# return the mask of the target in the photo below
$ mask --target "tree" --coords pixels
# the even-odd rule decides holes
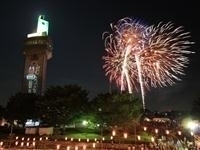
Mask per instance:
[[[109,126],[113,126],[112,127],[116,126],[120,127],[127,128],[127,130],[133,126],[134,122],[134,120],[140,116],[142,112],[142,104],[140,100],[132,94],[126,93],[115,93],[109,94],[111,93],[106,93],[104,94],[100,94],[96,97],[94,99],[92,102],[93,104],[92,103],[95,112],[98,114],[100,120],[104,125],[105,123]]]
[[[6,107],[6,118],[11,121],[16,120],[18,120],[22,122],[23,123],[25,123],[26,120],[29,119],[37,118],[36,109],[36,102],[40,100],[41,97],[39,95],[31,94],[20,93],[16,93],[16,94],[10,97]]]
[[[85,110],[85,106],[87,105],[88,101],[88,92],[81,87],[77,85],[66,85],[62,87],[60,86],[53,86],[48,88],[42,100],[39,102],[38,107],[40,115],[42,120],[50,125],[60,125],[68,123]]]

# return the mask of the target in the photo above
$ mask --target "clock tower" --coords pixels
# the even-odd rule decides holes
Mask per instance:
[[[52,58],[52,50],[53,52],[52,42],[49,36],[48,35],[48,31],[49,23],[43,18],[45,17],[41,15],[38,17],[37,32],[35,33],[28,34],[26,40],[25,38],[24,46],[22,52],[25,57],[24,62],[24,68],[22,84],[22,92],[25,93],[33,93],[41,95],[43,95],[45,90],[46,79],[47,61]]]

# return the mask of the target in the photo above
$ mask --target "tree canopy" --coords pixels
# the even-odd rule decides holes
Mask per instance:
[[[14,120],[18,120],[25,123],[26,119],[35,118],[37,117],[37,113],[36,106],[37,101],[39,101],[41,97],[37,95],[33,94],[17,93],[16,94],[10,97],[6,107],[6,118],[12,121]]]
[[[104,94],[100,94],[96,97],[94,99],[92,103],[93,107],[93,111],[97,113],[102,123],[111,126],[122,126],[126,128],[128,128],[132,126],[134,122],[133,121],[137,119],[135,118],[138,118],[142,112],[142,104],[140,100],[132,94],[124,93],[115,93],[109,94],[111,93],[106,93]]]
[[[83,112],[85,108],[84,106],[87,105],[88,101],[88,92],[77,85],[67,85],[62,87],[60,86],[53,86],[47,89],[44,96],[38,105],[38,109],[40,113],[41,119],[45,121],[47,123],[52,125],[69,123],[73,118]]]
[[[88,95],[89,93],[88,91],[77,85],[67,85],[63,86],[52,86],[48,88],[43,96],[32,94],[28,94],[18,93],[10,98],[6,108],[7,112],[7,117],[10,119],[18,119],[24,122],[28,119],[36,118],[42,120],[43,124],[58,126],[71,123],[74,121],[84,117],[85,116],[90,116],[95,124],[100,124],[108,127],[111,126],[121,126],[128,127],[132,126],[134,121],[140,116],[142,108],[142,102],[133,94],[112,92],[114,93],[102,93],[96,96],[93,100],[89,101]]]

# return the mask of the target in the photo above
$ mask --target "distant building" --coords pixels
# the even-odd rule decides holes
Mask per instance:
[[[47,61],[52,58],[52,53],[53,49],[52,42],[49,36],[48,35],[48,29],[49,25],[48,21],[44,20],[44,16],[41,15],[38,17],[37,32],[35,33],[28,34],[26,40],[25,38],[24,46],[22,52],[25,57],[24,64],[24,68],[22,84],[22,92],[25,93],[33,93],[41,95],[43,95],[45,90],[46,79]]]

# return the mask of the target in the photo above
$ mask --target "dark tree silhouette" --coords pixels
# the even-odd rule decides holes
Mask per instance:
[[[25,119],[30,119],[37,118],[36,103],[36,102],[40,100],[41,97],[38,95],[32,94],[16,93],[16,94],[10,97],[6,107],[6,118],[11,121],[16,120],[18,120],[22,122],[23,123],[27,120]]]
[[[85,106],[87,106],[88,100],[88,92],[81,87],[77,85],[66,85],[62,87],[60,86],[53,86],[47,89],[47,90],[43,98],[38,104],[38,110],[40,114],[42,120],[48,124],[53,125],[60,125],[68,123],[77,116],[85,110]]]
[[[138,120],[137,118],[141,115],[142,111],[142,104],[140,100],[132,94],[126,93],[115,93],[109,94],[111,93],[106,93],[104,94],[100,94],[96,96],[92,102],[91,102],[93,107],[93,111],[96,112],[99,117],[99,121],[100,119],[101,123],[106,124],[109,126],[116,126],[126,128],[131,128],[136,120]]]

